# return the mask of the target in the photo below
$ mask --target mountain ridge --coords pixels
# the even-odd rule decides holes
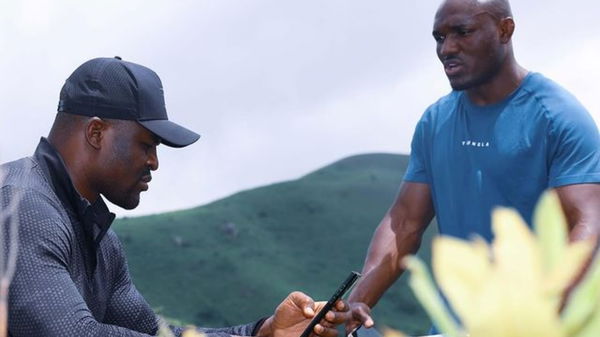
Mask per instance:
[[[134,282],[152,306],[166,316],[187,323],[203,326],[220,326],[240,324],[270,314],[275,307],[290,291],[301,290],[318,299],[327,299],[350,270],[360,270],[372,234],[379,221],[393,200],[408,162],[408,156],[386,153],[356,155],[341,159],[296,179],[241,191],[204,205],[184,210],[133,218],[118,218],[114,227],[126,250]],[[382,299],[373,312],[378,323],[401,329],[409,333],[424,333],[429,323],[402,278]],[[426,259],[431,234],[427,234],[423,246]]]

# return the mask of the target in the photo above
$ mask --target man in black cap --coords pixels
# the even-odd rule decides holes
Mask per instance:
[[[20,224],[19,250],[16,273],[9,292],[9,332],[11,336],[77,337],[86,336],[147,336],[156,334],[159,326],[157,317],[132,283],[122,247],[114,232],[109,228],[114,218],[103,201],[101,195],[120,207],[133,210],[139,203],[140,193],[148,189],[152,171],[158,168],[157,147],[160,143],[173,147],[183,147],[198,141],[199,135],[168,120],[165,106],[161,81],[153,71],[145,67],[116,58],[97,58],[84,63],[68,78],[60,94],[58,113],[47,139],[42,138],[33,156],[1,165],[0,169],[5,175],[0,195],[4,208],[15,196],[21,200],[17,212]],[[221,335],[298,336],[321,305],[302,293],[294,292],[285,299],[272,316],[253,323],[229,328],[202,330],[207,334]],[[338,334],[332,326],[347,321],[348,313],[345,303],[339,302],[336,309],[327,314],[326,321],[314,328],[316,334],[328,337]],[[173,332],[179,337],[183,329],[172,327]]]

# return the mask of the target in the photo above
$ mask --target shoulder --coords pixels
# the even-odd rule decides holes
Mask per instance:
[[[557,83],[539,73],[531,73],[522,87],[522,92],[515,100],[516,104],[528,102],[536,107],[540,112],[544,114],[544,117],[552,122],[565,123],[583,123],[595,126],[595,123],[586,108],[579,102],[575,96]]]
[[[426,109],[424,116],[431,117],[442,115],[446,115],[451,113],[457,105],[463,93],[459,91],[453,91],[448,94],[440,98]]]
[[[442,124],[449,119],[455,114],[456,108],[463,92],[457,91],[453,91],[442,97],[428,107],[423,114],[417,125],[417,129],[435,129],[437,126]]]
[[[16,191],[21,191],[30,195],[38,195],[43,196],[50,202],[59,202],[58,199],[53,191],[48,179],[44,174],[41,168],[34,158],[30,157],[26,157],[0,165],[0,187]]]
[[[37,164],[30,157],[1,165],[0,170],[4,171],[5,178],[0,184],[0,198],[4,210],[12,208],[18,218],[20,242],[24,245],[34,245],[42,241],[55,241],[72,235],[72,230],[68,216],[61,203],[54,193]]]
[[[551,107],[556,106],[575,106],[582,107],[574,95],[557,83],[541,74],[533,72],[525,80],[522,87],[522,90],[532,97],[539,101],[540,103]]]
[[[27,157],[5,163],[0,166],[0,182],[2,187],[7,186],[14,186],[24,188],[32,186],[35,180],[39,179],[38,173],[39,165],[32,157]]]
[[[31,236],[42,238],[46,236],[53,237],[57,235],[71,235],[72,230],[70,225],[70,221],[60,202],[53,200],[47,195],[37,190],[29,188],[25,189],[15,188],[8,186],[2,188],[15,198],[15,202],[18,204],[17,208],[20,230],[24,235],[30,232]]]

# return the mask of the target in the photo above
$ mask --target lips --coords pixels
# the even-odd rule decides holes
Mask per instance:
[[[152,177],[149,175],[142,177],[142,179],[140,181],[141,186],[142,186],[141,190],[143,191],[147,191],[149,187],[148,183],[152,180]]]
[[[456,60],[447,60],[443,62],[445,72],[448,77],[452,77],[458,75],[464,68],[464,66],[460,61]]]

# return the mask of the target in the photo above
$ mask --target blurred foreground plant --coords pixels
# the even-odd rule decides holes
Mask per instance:
[[[6,337],[8,328],[8,295],[10,283],[13,277],[16,267],[18,244],[18,220],[17,209],[21,196],[18,192],[11,200],[4,200],[3,195],[0,190],[0,337]],[[5,175],[0,170],[0,183],[2,183]],[[8,240],[4,237],[8,233]]]
[[[175,337],[175,336],[171,330],[166,322],[161,318],[159,318],[159,328],[157,337]],[[189,327],[182,333],[181,337],[203,337],[207,336],[204,333],[198,332],[195,328],[191,327]]]
[[[582,270],[592,253],[595,243],[590,240],[569,243],[567,224],[556,192],[545,192],[538,204],[534,216],[534,233],[532,233],[516,211],[500,207],[492,213],[492,228],[496,239],[489,246],[481,237],[469,242],[442,236],[434,239],[432,257],[433,272],[440,287],[460,321],[456,321],[449,311],[422,261],[413,256],[406,257],[403,262],[411,272],[409,283],[412,289],[434,323],[449,337],[600,337],[600,259],[595,260],[567,300],[564,310],[560,312],[561,302],[566,290]]]

